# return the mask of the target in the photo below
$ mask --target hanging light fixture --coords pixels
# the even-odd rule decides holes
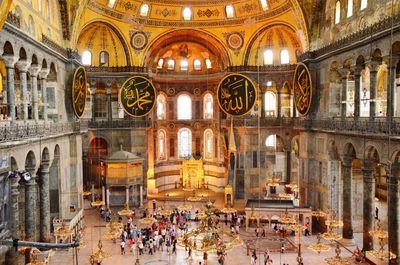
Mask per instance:
[[[124,207],[122,210],[118,211],[118,215],[120,216],[124,216],[128,218],[130,218],[134,212],[132,209],[131,211],[127,202],[126,204],[125,202]]]
[[[110,255],[103,251],[103,247],[102,242],[103,241],[99,240],[98,245],[98,250],[90,256],[89,260],[90,264],[94,265],[99,264],[101,264],[104,259],[109,257]]]
[[[341,250],[339,244],[339,242],[336,246],[335,250],[336,256],[334,257],[326,258],[325,261],[330,265],[350,265],[351,263],[349,262],[350,258],[344,258],[340,257]]]
[[[367,253],[376,258],[381,260],[392,259],[396,258],[396,255],[393,253],[384,249],[385,245],[386,245],[384,241],[389,237],[388,231],[381,229],[381,224],[379,218],[376,225],[376,229],[369,232],[370,235],[374,237],[378,238],[379,244],[379,249],[377,250],[367,251]]]
[[[317,243],[311,244],[307,247],[311,250],[319,254],[322,252],[329,251],[331,247],[326,244],[321,242],[322,237],[321,234],[318,234],[317,237]]]
[[[278,221],[283,224],[294,224],[298,222],[293,217],[289,215],[288,210],[286,209],[283,215]]]
[[[318,209],[319,210],[313,211],[312,212],[312,216],[319,218],[326,217],[327,215],[327,213],[323,211]]]

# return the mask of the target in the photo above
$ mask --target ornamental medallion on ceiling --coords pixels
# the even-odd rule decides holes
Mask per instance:
[[[126,80],[122,86],[120,90],[119,100],[124,111],[129,115],[135,117],[141,117],[147,115],[153,108],[155,104],[156,93],[154,87],[150,81],[146,78],[141,76],[133,76]]]
[[[137,32],[131,31],[130,33],[131,37],[130,40],[132,48],[134,49],[136,53],[138,53],[145,48],[148,42],[148,38],[149,38],[151,33],[150,32],[136,31]]]
[[[243,75],[239,74],[230,74],[223,78],[218,86],[217,91],[217,95],[218,103],[221,109],[227,114],[234,116],[242,116],[246,114],[251,111],[255,104],[257,98],[257,94],[256,87],[251,80],[247,77]]]
[[[233,32],[223,33],[223,35],[226,41],[229,48],[234,52],[236,56],[240,53],[240,49],[243,47],[244,41],[244,37],[245,33],[244,31],[236,32],[237,31]]]
[[[72,103],[75,114],[79,119],[82,116],[85,109],[86,98],[87,92],[87,79],[86,75],[85,68],[81,66],[75,70],[72,83]]]
[[[293,81],[294,100],[297,111],[303,116],[307,115],[310,111],[312,100],[312,95],[313,91],[311,75],[306,65],[302,63],[298,63],[294,74]]]

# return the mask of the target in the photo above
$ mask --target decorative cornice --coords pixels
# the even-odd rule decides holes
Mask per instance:
[[[42,33],[42,43],[53,49],[53,50],[66,57],[67,57],[67,50],[62,47],[56,43],[52,40]]]

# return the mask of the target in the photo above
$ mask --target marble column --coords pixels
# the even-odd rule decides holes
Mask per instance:
[[[360,70],[356,70],[354,75],[355,79],[354,94],[354,115],[355,119],[358,119],[360,116],[360,92],[361,72]]]
[[[106,197],[105,199],[106,193],[105,195],[106,190],[105,192],[105,187],[103,184],[102,189],[102,196],[101,200],[104,202],[106,202]]]
[[[19,230],[19,207],[18,203],[19,193],[19,189],[18,191],[20,176],[16,175],[8,180],[10,180],[11,191],[10,206],[10,218],[11,222],[9,221],[8,223],[11,234],[12,239],[16,239],[20,237]],[[10,248],[7,255],[7,264],[13,265],[17,265],[18,263],[18,252],[14,250],[16,249],[14,248]]]
[[[106,192],[106,203],[107,207],[110,207],[110,200],[109,202],[110,196],[110,191],[108,186],[107,185]]]
[[[374,120],[374,119],[376,115],[376,86],[377,72],[378,66],[374,64],[370,66],[370,112],[369,117],[370,115],[370,120]]]
[[[353,235],[352,214],[352,165],[353,157],[344,157],[343,160],[343,224],[344,222],[343,229],[343,239],[353,239]]]
[[[16,57],[7,55],[2,57],[6,67],[7,87],[7,92],[8,114],[8,118],[9,118],[12,125],[16,124],[15,94],[14,73],[14,66],[17,59]]]
[[[16,63],[16,65],[19,71],[20,83],[21,97],[22,105],[23,119],[24,123],[27,123],[29,117],[28,116],[28,104],[29,100],[28,96],[27,79],[27,75],[28,69],[30,65],[30,62],[26,60],[21,60]]]
[[[342,118],[346,118],[347,114],[347,85],[348,79],[347,75],[341,78],[342,82],[341,100],[341,116]]]
[[[92,116],[91,118],[94,122],[95,118],[95,94],[96,88],[93,88],[93,87],[89,89],[90,95],[91,111],[91,116]],[[96,85],[95,84],[95,83],[93,84],[91,83],[92,86]]]
[[[40,169],[40,240],[43,242],[50,242],[50,204],[49,189],[50,191],[49,184],[49,161],[42,161]]]
[[[41,66],[39,65],[32,65],[29,69],[29,71],[31,79],[32,84],[31,84],[32,104],[32,112],[35,123],[38,123],[39,119],[38,102],[38,75],[41,68]]]
[[[143,185],[140,185],[140,207],[144,206],[143,205]]]
[[[281,111],[282,106],[281,101],[281,93],[280,89],[281,89],[280,87],[277,93],[277,117],[279,118],[281,117],[282,109]]]
[[[286,176],[286,182],[289,183],[291,182],[291,150],[290,145],[286,150],[286,171],[287,169]]]
[[[49,70],[45,69],[43,69],[40,73],[39,77],[40,77],[41,82],[42,100],[43,108],[42,106],[43,113],[42,111],[44,123],[46,124],[48,121],[48,115],[47,96],[47,77],[49,73]]]
[[[387,108],[386,115],[388,120],[391,120],[394,114],[394,89],[396,77],[396,64],[389,66],[388,78],[387,97]],[[396,61],[398,60],[393,60]]]
[[[37,190],[37,186],[34,174],[34,170],[30,170],[26,169],[31,173],[31,179],[25,183],[25,230],[26,240],[29,241],[35,241],[36,239],[36,206],[37,196],[36,192]]]
[[[368,251],[373,249],[373,239],[369,232],[373,230],[374,214],[373,216],[374,210],[375,186],[375,180],[373,174],[372,175],[373,170],[372,163],[368,162],[364,162],[362,170],[363,174],[363,250]]]
[[[111,88],[110,86],[106,88],[107,100],[107,113],[108,121],[112,122],[112,86]]]
[[[399,230],[400,213],[399,209],[400,205],[399,201],[400,197],[400,189],[399,185],[400,171],[400,165],[398,164],[396,165],[392,165],[388,183],[388,216],[383,218],[387,218],[388,222],[388,227],[389,237],[388,242],[389,246],[389,250],[398,256],[400,255],[400,228]]]
[[[126,189],[126,204],[129,205],[129,186],[127,186]]]

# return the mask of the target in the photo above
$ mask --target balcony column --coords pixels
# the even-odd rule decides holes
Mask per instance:
[[[108,121],[111,122],[112,120],[112,89],[111,84],[106,88],[107,102],[107,113]]]
[[[265,92],[267,91],[263,91],[261,95],[260,94],[261,108],[261,118],[265,118],[265,103],[266,105],[265,98]]]
[[[129,207],[129,186],[126,186],[126,203]]]
[[[42,100],[43,108],[42,106],[43,114],[43,119],[45,124],[47,124],[48,120],[48,116],[47,99],[47,77],[49,73],[49,70],[47,69],[42,69],[40,73],[39,72],[39,77],[41,81]]]
[[[343,69],[341,72],[342,76],[341,77],[342,86],[341,93],[341,116],[343,119],[346,118],[347,114],[347,91],[348,75],[348,71],[347,69]]]
[[[388,227],[389,239],[388,237],[389,250],[398,256],[400,255],[400,228],[399,230],[400,213],[399,209],[400,205],[399,201],[400,197],[399,179],[400,177],[400,164],[396,164],[391,166],[389,178],[388,183],[388,214],[387,218],[388,222]]]
[[[143,207],[143,185],[142,184],[138,186],[140,186],[140,207]]]
[[[398,60],[398,58],[392,58],[391,60],[392,64],[388,66],[388,73],[387,102],[387,111],[386,115],[388,120],[392,120],[394,113],[394,91],[396,80],[396,67],[397,67],[396,63]]]
[[[91,116],[92,116],[91,118],[94,122],[95,120],[95,96],[96,88],[94,87],[92,87],[96,84],[91,82],[91,86],[89,90],[90,96],[91,112]]]
[[[49,185],[49,163],[50,165],[48,158],[47,160],[43,159],[40,169],[40,240],[43,242],[50,242],[50,198],[49,194],[50,190]]]
[[[373,222],[374,218],[373,214],[375,193],[375,180],[372,174],[373,170],[373,162],[366,160],[364,160],[362,169],[363,175],[363,250],[368,251],[373,249],[373,239],[369,232],[373,229]]]
[[[357,67],[354,73],[355,82],[354,95],[354,116],[357,121],[360,116],[360,93],[361,75],[361,70],[363,69],[360,69]]]
[[[280,86],[277,92],[277,118],[280,118],[281,117],[282,109],[281,111],[282,106],[281,99],[281,89],[282,89]]]
[[[17,67],[19,71],[20,83],[21,97],[22,103],[23,119],[24,123],[27,123],[29,117],[28,116],[28,103],[29,99],[28,97],[27,80],[27,72],[31,62],[26,60],[21,60],[16,63],[16,67]]]
[[[373,121],[376,115],[376,87],[377,73],[378,67],[379,65],[375,62],[370,64],[370,112],[369,117],[370,115],[370,120]]]
[[[352,213],[352,165],[353,157],[345,156],[344,155],[343,162],[343,217],[343,224],[344,222],[343,231],[343,239],[353,239]]]
[[[29,71],[31,79],[32,85],[31,83],[32,103],[32,108],[33,118],[36,124],[39,120],[38,100],[38,75],[40,71],[41,67],[40,65],[31,65],[31,68],[30,66]]]
[[[37,186],[35,173],[35,167],[30,166],[25,168],[31,175],[31,179],[25,183],[25,233],[27,241],[36,241],[36,211],[37,193],[36,195]]]
[[[6,66],[7,90],[8,115],[8,119],[9,118],[12,125],[15,125],[16,121],[15,97],[15,93],[14,72],[14,66],[17,60],[17,57],[11,55],[7,55],[2,57],[5,65]]]

